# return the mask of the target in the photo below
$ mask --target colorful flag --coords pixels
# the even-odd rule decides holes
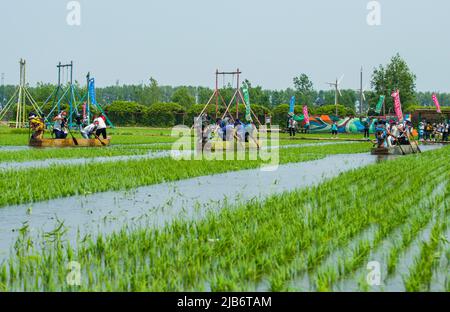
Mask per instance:
[[[243,83],[243,87],[244,99],[246,108],[246,112],[245,117],[246,121],[252,121],[251,113],[250,98],[248,86],[246,83]]]
[[[308,114],[308,109],[307,105],[305,105],[303,106],[303,110],[304,120],[306,125],[310,124],[309,113]]]
[[[399,120],[399,121],[403,121],[403,115],[400,98],[400,91],[398,90],[394,92],[393,92],[391,96],[394,98],[394,108],[396,115]]]
[[[296,100],[295,96],[292,96],[290,102],[290,106],[289,113],[294,113],[295,108],[295,104]]]
[[[96,99],[95,84],[95,79],[93,78],[89,80],[89,94],[91,101],[92,104],[97,105]]]
[[[383,95],[381,95],[377,104],[375,111],[378,114],[380,114],[383,107],[384,102],[385,100],[385,96]]]
[[[438,100],[436,94],[433,94],[432,97],[434,103],[437,109],[437,112],[440,113],[441,113],[441,108]]]

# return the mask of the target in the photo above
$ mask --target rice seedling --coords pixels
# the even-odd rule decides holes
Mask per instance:
[[[55,148],[41,149],[34,149],[19,151],[0,151],[0,162],[21,162],[51,159],[60,159],[83,158],[105,157],[135,155],[143,155],[153,151],[166,150],[170,149],[171,145],[164,145],[153,145],[151,146],[147,145],[113,146],[106,148],[81,148],[59,149]]]
[[[420,198],[431,194],[428,189],[421,187],[423,176],[428,172],[438,172],[431,188],[439,185],[442,176],[448,176],[450,164],[444,161],[448,158],[448,148],[419,156],[415,155],[349,172],[312,188],[274,196],[263,202],[255,200],[247,204],[236,207],[226,207],[218,213],[209,213],[201,220],[178,220],[159,229],[144,227],[126,228],[106,236],[101,235],[78,242],[77,247],[60,242],[62,237],[38,250],[29,249],[17,256],[13,254],[3,265],[0,276],[0,283],[10,290],[23,290],[26,278],[27,290],[72,291],[74,286],[67,286],[65,266],[69,259],[80,263],[82,279],[77,291],[95,290],[138,291],[144,290],[165,291],[190,290],[239,290],[255,280],[269,280],[271,288],[277,290],[289,289],[287,283],[294,275],[309,269],[312,273],[333,251],[348,245],[359,234],[373,224],[379,225],[379,234],[374,237],[388,237],[395,227],[407,221]],[[349,274],[364,265],[368,252],[374,248],[374,243],[363,240],[353,250],[349,258],[342,261],[344,269],[340,272],[332,267],[315,273],[321,290],[330,290],[342,274]],[[426,284],[429,276],[416,273],[422,266],[427,273],[433,265],[432,256],[436,250],[434,239],[442,236],[444,220],[433,231],[433,239],[422,248],[421,258],[411,270],[412,286]],[[400,170],[413,173],[408,179],[394,179]],[[448,194],[448,187],[444,196],[437,196],[436,202],[443,202]],[[378,200],[380,188],[384,191],[383,201]],[[392,187],[399,192],[386,192]],[[386,186],[385,181],[390,179],[394,180]],[[358,197],[354,193],[355,188],[359,190]]]
[[[50,168],[41,168],[33,169],[33,174],[24,170],[9,170],[0,172],[0,207],[9,204],[19,204],[77,195],[81,195],[112,190],[124,190],[131,189],[136,187],[177,180],[217,173],[257,168],[263,164],[262,160],[236,161],[208,161],[184,160],[178,161],[168,157],[164,158],[126,161],[97,164],[87,164],[75,167],[58,165]],[[307,149],[297,148],[291,148],[280,151],[280,164],[314,160],[322,158],[330,154],[357,153],[369,150],[369,145],[365,143],[358,144],[311,147]],[[56,190],[55,185],[60,185]]]
[[[447,226],[447,220],[438,220],[432,230],[431,239],[427,242],[422,242],[420,256],[415,261],[414,266],[410,268],[410,275],[404,280],[406,290],[415,292],[420,291],[429,291],[430,286],[430,282],[432,278],[433,267],[435,267],[437,262],[439,259],[439,252],[440,238]]]

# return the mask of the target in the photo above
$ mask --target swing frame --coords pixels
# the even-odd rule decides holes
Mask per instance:
[[[222,119],[229,113],[231,106],[234,102],[236,105],[236,114],[235,119],[230,115],[234,122],[238,118],[239,114],[239,104],[242,103],[247,107],[248,104],[245,102],[244,97],[241,91],[240,87],[241,85],[240,76],[242,73],[239,68],[235,71],[227,72],[216,69],[215,76],[215,90],[197,118],[200,118],[205,112],[210,104],[215,103],[215,117],[216,119],[220,117]],[[234,93],[230,101],[227,104],[221,93],[219,86],[219,76],[222,75],[224,81],[226,76],[233,76],[233,84],[234,82],[234,77],[237,77],[236,85]],[[251,113],[260,127],[262,125],[255,113],[250,109]],[[224,113],[220,115],[219,104],[220,102],[225,109]]]

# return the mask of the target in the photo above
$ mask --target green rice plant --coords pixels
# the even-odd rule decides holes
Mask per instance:
[[[295,274],[308,269],[306,259],[311,258],[312,273],[316,275],[321,290],[330,290],[341,274],[332,267],[323,271],[314,270],[330,253],[346,246],[366,229],[373,225],[380,225],[386,235],[390,233],[386,223],[402,224],[415,209],[414,205],[424,195],[430,194],[428,188],[421,188],[422,178],[426,173],[440,170],[439,178],[429,183],[437,187],[441,176],[445,176],[450,171],[450,163],[443,161],[448,159],[448,147],[441,150],[410,156],[393,161],[373,165],[346,173],[312,188],[295,191],[271,197],[263,202],[255,200],[249,203],[235,207],[225,207],[218,213],[209,213],[201,220],[177,220],[159,229],[138,226],[125,228],[109,235],[86,239],[75,246],[55,242],[38,250],[30,250],[17,256],[13,255],[5,262],[7,275],[5,283],[8,291],[23,290],[24,279],[28,279],[27,284],[28,290],[69,291],[73,289],[65,283],[66,273],[62,268],[66,265],[69,255],[81,264],[83,281],[77,291],[165,291],[202,290],[209,287],[213,290],[242,290],[249,281],[260,278],[271,281],[271,288],[284,290],[289,289],[286,282]],[[354,249],[347,261],[347,272],[352,272],[363,263],[368,250],[375,246],[363,240]],[[385,181],[398,176],[399,171],[411,172],[410,178],[395,180],[385,187]],[[382,203],[379,199],[379,189],[388,190],[393,187],[399,192],[385,192]],[[442,230],[438,230],[433,236],[440,237]],[[362,191],[357,196],[353,193],[355,189]],[[443,201],[445,197],[441,195],[436,201]],[[423,263],[427,271],[428,260]],[[37,288],[35,281],[37,276],[39,283]]]
[[[435,267],[439,259],[439,252],[440,238],[445,230],[447,225],[448,219],[443,221],[437,221],[432,230],[431,236],[429,242],[422,242],[420,255],[415,261],[414,266],[410,268],[410,274],[404,281],[406,290],[414,292],[421,291],[428,291],[430,287],[430,283],[432,278],[433,267]]]
[[[129,147],[123,146],[119,146],[115,147],[113,146],[105,148],[98,147],[88,148],[67,148],[63,149],[57,148],[39,149],[35,149],[19,151],[0,151],[0,162],[21,162],[41,160],[52,159],[90,158],[99,157],[125,156],[132,155],[143,155],[153,151],[168,150],[172,146],[168,145],[155,145],[151,146],[145,145],[141,146],[137,145],[130,145]]]
[[[262,160],[252,161],[206,161],[186,160],[178,161],[167,157],[165,158],[111,162],[99,164],[94,163],[74,167],[57,165],[50,168],[34,168],[31,175],[27,170],[9,170],[0,172],[0,207],[9,204],[20,204],[51,199],[61,197],[90,194],[96,192],[131,189],[136,187],[218,173],[257,168],[263,164]],[[280,151],[280,164],[314,160],[322,158],[329,154],[356,153],[368,150],[368,144],[359,144],[312,147],[308,149],[296,148],[285,149]],[[60,186],[55,190],[55,185]]]

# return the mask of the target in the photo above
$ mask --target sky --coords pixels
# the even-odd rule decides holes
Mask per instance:
[[[0,73],[5,73],[5,84],[17,84],[19,79],[19,58],[27,60],[27,80],[32,85],[41,82],[57,83],[57,63],[74,61],[75,79],[84,83],[88,70],[95,76],[98,86],[147,82],[152,76],[162,85],[199,85],[213,87],[215,70],[242,70],[244,78],[266,89],[284,89],[293,86],[292,78],[302,73],[309,75],[316,89],[329,89],[326,83],[344,75],[341,89],[359,89],[359,74],[361,65],[364,69],[364,85],[368,84],[373,69],[380,64],[386,64],[397,51],[407,62],[417,77],[417,90],[426,91],[450,92],[450,39],[447,32],[450,28],[450,0],[380,0],[380,26],[370,26],[367,21],[369,0],[272,0],[80,0],[80,26],[72,26],[67,23],[67,16],[74,11],[67,9],[68,0],[0,0]]]

